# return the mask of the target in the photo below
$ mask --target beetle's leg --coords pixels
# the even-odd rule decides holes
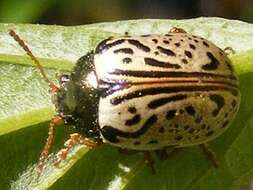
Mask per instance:
[[[211,161],[215,168],[218,168],[219,165],[218,160],[216,156],[215,152],[214,152],[209,148],[207,144],[202,144],[200,145],[199,145],[205,155],[206,155],[207,159]]]
[[[44,146],[43,151],[42,151],[40,156],[38,165],[37,166],[37,170],[38,178],[41,175],[45,162],[48,158],[48,156],[51,150],[52,146],[54,142],[55,134],[55,127],[56,127],[62,123],[62,118],[59,116],[54,116],[51,120],[50,124],[49,125],[48,137]]]
[[[165,148],[158,150],[155,151],[156,155],[158,156],[160,160],[166,160],[172,158],[174,156],[184,148],[169,147],[165,147]],[[171,149],[169,153],[168,150],[168,149]]]
[[[231,48],[233,47],[226,47],[226,49],[225,47],[223,51],[227,54],[225,55],[231,55],[235,54],[235,50],[233,49]]]
[[[185,29],[174,27],[170,29],[169,33],[188,33],[184,30]]]
[[[71,134],[69,139],[65,142],[65,145],[66,147],[60,150],[57,154],[57,159],[54,163],[55,166],[58,166],[60,162],[64,161],[66,159],[69,152],[74,146],[78,144],[87,146],[89,148],[93,148],[97,146],[102,144],[102,142],[96,142],[82,136],[82,135],[78,133],[75,133]]]
[[[154,159],[153,159],[150,151],[144,151],[143,153],[146,165],[150,168],[151,168],[151,171],[153,175],[156,173],[154,165],[155,161],[154,163]]]

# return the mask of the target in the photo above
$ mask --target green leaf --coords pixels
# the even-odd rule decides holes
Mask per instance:
[[[0,24],[0,141],[1,146],[0,155],[0,185],[1,189],[127,189],[189,189],[193,190],[204,189],[220,190],[227,189],[239,189],[253,177],[253,99],[253,87],[249,81],[253,81],[253,25],[238,21],[227,20],[218,18],[199,18],[187,20],[137,20],[95,24],[83,26],[69,27],[57,26],[10,24]],[[35,179],[36,173],[34,169],[47,134],[48,120],[54,115],[54,107],[51,102],[47,85],[42,79],[39,73],[30,60],[13,39],[8,36],[8,30],[13,29],[25,40],[36,56],[42,63],[52,80],[57,81],[56,73],[69,72],[77,59],[95,47],[99,41],[107,37],[127,32],[133,34],[165,33],[173,26],[181,27],[191,33],[202,36],[213,42],[221,48],[231,47],[237,52],[231,59],[239,76],[242,95],[242,100],[239,113],[233,123],[223,135],[212,142],[210,146],[216,152],[220,162],[220,167],[216,169],[206,160],[197,147],[188,148],[166,161],[155,160],[157,173],[153,176],[146,166],[141,155],[120,155],[115,147],[107,145],[91,150],[81,146],[75,147],[64,163],[58,168],[54,167],[52,163],[56,155],[52,154],[40,180]],[[63,126],[58,128],[54,154],[63,146],[63,142],[73,130]]]

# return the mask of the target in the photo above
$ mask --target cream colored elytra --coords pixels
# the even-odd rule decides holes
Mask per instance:
[[[94,59],[95,71],[99,82],[99,86],[102,90],[99,105],[99,112],[98,117],[102,135],[105,141],[118,147],[139,150],[151,150],[169,146],[181,147],[198,144],[202,144],[215,138],[224,132],[235,116],[238,110],[240,102],[240,93],[238,87],[238,79],[234,72],[230,61],[225,52],[207,40],[181,31],[177,31],[162,35],[125,36],[119,37],[113,37],[103,41],[96,48]]]

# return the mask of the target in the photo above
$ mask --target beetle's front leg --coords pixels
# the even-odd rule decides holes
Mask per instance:
[[[57,159],[54,163],[55,166],[58,166],[62,161],[66,160],[68,154],[73,147],[78,144],[87,146],[89,148],[93,148],[98,147],[96,146],[103,144],[100,142],[96,142],[91,140],[87,138],[82,136],[82,135],[78,133],[75,133],[71,134],[69,139],[65,142],[65,145],[66,147],[60,150],[57,154]]]

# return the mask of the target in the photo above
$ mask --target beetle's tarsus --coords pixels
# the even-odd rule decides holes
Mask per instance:
[[[206,156],[208,160],[210,160],[215,168],[218,168],[219,166],[218,160],[216,155],[215,152],[214,152],[209,148],[207,144],[202,144],[200,145],[199,145],[203,152]]]

